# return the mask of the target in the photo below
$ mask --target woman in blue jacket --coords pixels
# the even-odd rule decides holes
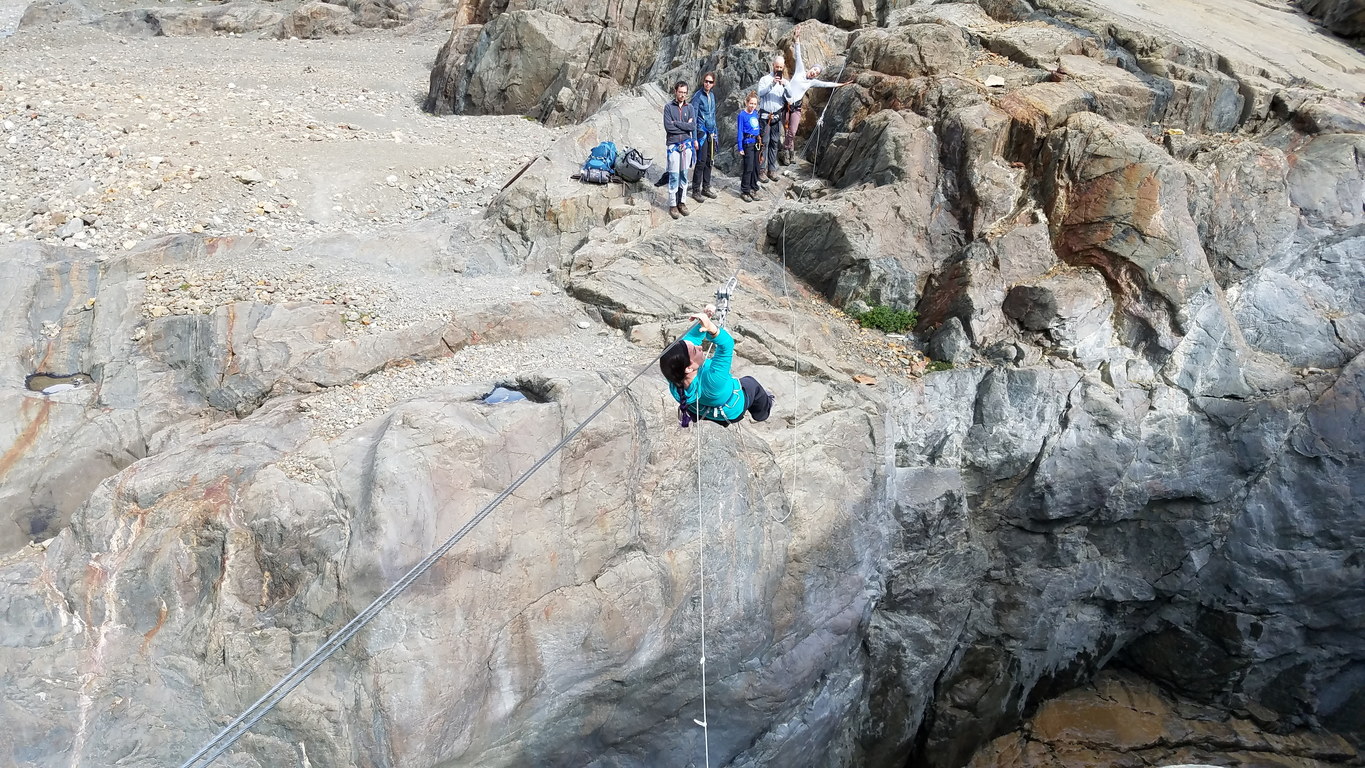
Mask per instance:
[[[741,159],[742,170],[741,181],[741,199],[748,203],[756,200],[759,186],[758,170],[759,156],[763,150],[761,144],[761,125],[758,110],[758,97],[756,92],[751,91],[746,97],[744,108],[737,115],[736,149]]]
[[[661,372],[669,382],[671,394],[679,403],[680,426],[687,427],[693,421],[705,419],[727,426],[742,419],[746,409],[755,422],[763,422],[770,416],[773,396],[752,377],[737,379],[731,374],[734,340],[728,330],[716,326],[710,317],[715,307],[708,306],[704,311],[688,316],[697,323],[688,333],[667,348],[660,360]],[[713,355],[708,359],[701,345],[708,340],[714,345]]]

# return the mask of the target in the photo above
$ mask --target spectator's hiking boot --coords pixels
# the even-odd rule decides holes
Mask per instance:
[[[750,194],[751,193],[745,192],[740,195],[742,201],[747,202],[753,202],[753,199]]]
[[[702,192],[703,195],[708,198],[714,199],[718,197],[717,193],[715,193],[708,185]]]
[[[694,190],[691,195],[694,200],[699,203],[704,203],[706,198],[705,198],[700,190]]]
[[[777,174],[771,171],[769,171],[766,178],[770,181],[775,182],[779,181],[779,178]]]
[[[669,214],[674,220],[681,218],[681,215],[677,206],[669,208]]]
[[[760,172],[759,177],[759,181],[763,183],[768,183],[770,180],[769,175],[765,172]]]
[[[690,215],[689,211],[685,204],[680,201],[676,209],[681,215],[685,216]]]

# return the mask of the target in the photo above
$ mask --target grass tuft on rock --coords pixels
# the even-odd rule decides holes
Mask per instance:
[[[904,333],[913,330],[918,320],[918,312],[898,310],[882,305],[874,305],[865,312],[852,314],[854,318],[862,327],[881,330],[890,333]]]

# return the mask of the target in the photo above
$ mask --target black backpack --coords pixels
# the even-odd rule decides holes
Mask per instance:
[[[650,159],[644,157],[637,149],[629,148],[618,155],[614,168],[615,174],[623,181],[633,183],[642,180],[651,163]]]

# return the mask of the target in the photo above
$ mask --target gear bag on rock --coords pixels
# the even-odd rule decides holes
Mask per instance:
[[[651,159],[644,157],[637,149],[629,148],[619,155],[615,163],[614,172],[622,181],[633,183],[642,180],[651,163]]]
[[[608,175],[612,173],[617,162],[618,152],[616,145],[610,141],[604,141],[593,147],[582,167],[583,171],[596,170],[605,171]]]
[[[609,171],[597,168],[585,168],[578,175],[579,180],[584,183],[603,185],[608,184],[611,180],[611,172]]]

